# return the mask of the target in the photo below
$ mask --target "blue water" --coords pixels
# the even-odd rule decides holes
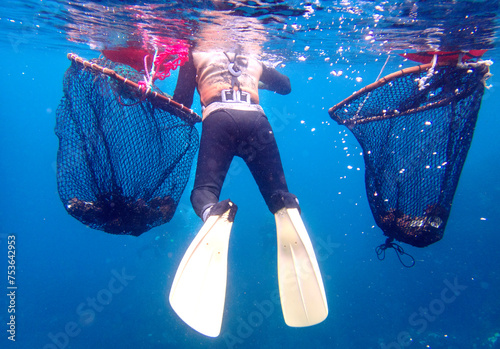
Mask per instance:
[[[373,249],[384,241],[383,233],[375,224],[364,192],[364,166],[359,145],[351,133],[331,120],[326,110],[377,77],[387,57],[387,51],[375,47],[370,51],[346,30],[331,38],[332,31],[302,31],[294,45],[287,45],[292,35],[289,31],[280,44],[268,49],[288,59],[280,70],[291,78],[293,92],[286,96],[262,92],[262,104],[274,127],[290,190],[299,197],[305,222],[315,247],[328,298],[329,316],[323,323],[309,328],[290,328],[285,325],[277,296],[275,224],[246,166],[237,159],[231,168],[221,197],[229,197],[239,206],[230,241],[227,295],[221,336],[210,339],[192,330],[177,317],[166,299],[179,261],[201,225],[189,202],[192,177],[173,220],[138,237],[116,236],[88,228],[67,214],[57,194],[55,170],[58,141],[54,133],[55,112],[62,95],[62,77],[69,64],[65,54],[73,51],[88,59],[99,55],[85,43],[69,42],[61,26],[41,26],[40,32],[7,16],[18,2],[7,2],[1,13],[0,102],[1,195],[0,206],[0,339],[2,348],[391,348],[499,348],[500,318],[500,253],[500,186],[497,173],[500,165],[498,134],[500,129],[497,66],[496,27],[487,41],[489,50],[484,58],[493,60],[491,86],[485,93],[471,147],[459,183],[443,240],[423,249],[402,245],[418,261],[412,269],[403,268],[394,254],[379,262]],[[7,276],[9,236],[16,236],[15,342],[8,339],[10,318]],[[393,54],[384,70],[384,75],[412,64]],[[350,3],[350,8],[376,6],[388,6],[385,2]],[[37,18],[38,8],[25,8],[24,18]],[[170,92],[175,84],[175,74],[162,86]],[[341,8],[341,2],[328,2],[324,7]],[[351,56],[341,55],[340,46],[351,52]],[[479,42],[483,40],[471,40],[471,49]],[[476,8],[464,6],[464,12]],[[324,10],[322,20],[330,15]],[[403,42],[394,40],[396,48]]]

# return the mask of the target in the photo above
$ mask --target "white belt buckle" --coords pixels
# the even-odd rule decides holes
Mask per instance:
[[[229,89],[227,90],[222,90],[221,93],[221,101],[227,103],[238,103],[251,104],[250,95],[249,93],[238,90],[235,90]]]

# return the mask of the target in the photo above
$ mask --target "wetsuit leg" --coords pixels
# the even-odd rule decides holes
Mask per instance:
[[[237,155],[243,158],[250,170],[270,211],[274,214],[280,209],[284,207],[291,208],[299,208],[297,199],[294,194],[289,193],[278,148],[271,126],[267,118],[264,114],[256,112],[238,112],[236,120],[240,130],[240,137],[237,151]]]
[[[201,217],[205,209],[218,202],[223,183],[235,153],[236,146],[235,141],[237,137],[237,129],[231,116],[226,111],[222,110],[211,114],[202,122],[202,133],[194,186],[191,195],[191,202],[197,215]]]

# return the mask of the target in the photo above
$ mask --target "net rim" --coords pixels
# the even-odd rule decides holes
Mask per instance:
[[[362,94],[370,92],[394,80],[399,77],[410,74],[429,70],[433,65],[434,67],[451,66],[456,65],[456,62],[439,62],[439,60],[436,64],[430,63],[415,66],[402,69],[385,76],[355,92],[348,97],[343,100],[332,107],[328,111],[329,115],[333,118],[335,112],[346,104],[353,100]]]
[[[87,68],[89,68],[96,72],[104,74],[133,89],[141,91],[149,98],[155,100],[160,108],[165,108],[170,112],[172,107],[177,111],[176,116],[191,124],[199,123],[203,119],[195,112],[189,108],[164,95],[160,94],[155,91],[148,89],[145,91],[141,88],[139,84],[122,76],[112,69],[107,68],[95,63],[89,61],[73,53],[68,53],[67,58],[73,62],[80,64]]]

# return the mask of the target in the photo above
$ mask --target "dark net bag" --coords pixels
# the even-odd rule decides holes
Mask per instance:
[[[65,75],[63,83],[63,97],[57,110],[55,131],[59,139],[57,162],[57,178],[59,195],[68,213],[89,227],[114,234],[139,235],[154,227],[170,221],[173,216],[189,177],[193,159],[199,145],[199,136],[194,124],[200,120],[199,116],[188,109],[177,104],[159,91],[141,90],[135,82],[144,78],[130,67],[112,62],[104,59],[85,61],[75,55],[69,54],[72,63]]]
[[[474,63],[451,65],[446,64],[428,64],[406,69],[390,75],[364,88],[329,110],[330,116],[338,123],[346,126],[351,130],[362,147],[365,165],[365,182],[369,204],[377,224],[389,238],[420,247],[425,247],[441,239],[450,213],[453,198],[472,138],[489,69],[487,64]]]

